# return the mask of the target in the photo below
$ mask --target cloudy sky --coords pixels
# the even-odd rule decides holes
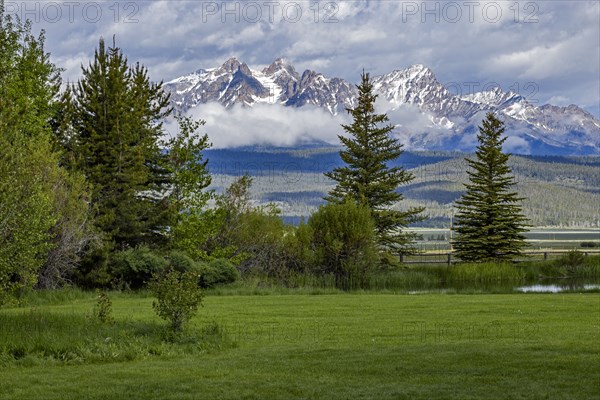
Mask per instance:
[[[432,68],[438,79],[454,93],[468,94],[491,84],[515,91],[535,102],[559,105],[576,104],[600,117],[600,1],[281,1],[277,0],[243,1],[15,1],[5,0],[6,10],[34,20],[34,29],[46,29],[47,48],[56,64],[65,68],[64,79],[75,80],[80,74],[80,64],[88,62],[100,37],[110,38],[114,35],[131,62],[139,61],[148,67],[153,79],[166,81],[198,69],[218,66],[232,55],[257,69],[269,64],[277,57],[285,57],[295,65],[297,70],[314,69],[330,77],[337,76],[356,83],[362,68],[375,75],[421,63]]]

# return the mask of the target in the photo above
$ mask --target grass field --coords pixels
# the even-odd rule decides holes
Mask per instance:
[[[115,326],[86,330],[86,317],[94,306],[94,294],[75,293],[71,296],[40,295],[31,307],[0,310],[0,399],[414,399],[600,399],[600,297],[597,293],[477,295],[398,295],[362,293],[322,295],[208,296],[202,309],[189,328],[186,338],[170,341],[161,340],[163,322],[153,315],[150,298],[140,294],[110,293],[114,307]],[[77,354],[64,360],[43,354],[42,349],[54,345]],[[20,346],[21,354],[9,356],[6,351]],[[117,330],[126,330],[127,334],[119,336]]]

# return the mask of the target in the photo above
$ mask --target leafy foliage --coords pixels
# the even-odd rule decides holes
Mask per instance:
[[[578,270],[581,266],[585,264],[586,259],[585,255],[581,252],[575,249],[573,249],[561,257],[556,261],[556,265],[560,268],[564,269],[565,275],[570,276],[576,276]]]
[[[238,265],[243,272],[260,271],[277,277],[281,277],[287,274],[287,265],[289,253],[286,247],[285,237],[291,232],[291,228],[284,223],[280,217],[280,210],[271,204],[266,206],[257,207],[252,205],[250,195],[252,180],[249,176],[242,176],[231,184],[222,195],[217,198],[215,213],[219,215],[219,228],[216,234],[206,243],[213,258],[225,258]]]
[[[210,288],[219,285],[232,283],[240,279],[240,274],[236,267],[229,261],[225,259],[214,259],[208,264],[204,264],[201,269],[200,285],[205,288]]]
[[[508,163],[509,155],[502,152],[502,145],[507,138],[502,136],[505,124],[489,112],[481,127],[478,137],[479,144],[475,160],[465,159],[470,167],[469,175],[470,183],[466,185],[466,193],[456,202],[458,210],[455,229],[459,236],[454,242],[455,253],[461,260],[478,262],[509,259],[519,255],[526,244],[523,234],[527,219],[523,216],[518,203],[523,200],[512,189],[516,182]]]
[[[211,196],[210,192],[202,191],[211,184],[212,179],[207,168],[208,160],[203,160],[203,151],[211,147],[207,134],[201,135],[197,132],[199,128],[205,125],[205,120],[193,120],[188,117],[177,117],[179,129],[178,134],[163,143],[168,152],[166,164],[170,174],[172,185],[170,199],[176,218],[180,218],[184,215],[196,212],[204,207]]]
[[[0,1],[0,304],[9,300],[14,292],[22,288],[29,288],[36,284],[40,268],[49,262],[48,255],[55,248],[62,248],[65,237],[60,236],[60,230],[65,227],[64,218],[63,196],[69,197],[71,209],[86,209],[85,201],[78,197],[83,191],[82,185],[72,184],[71,177],[59,165],[59,154],[54,150],[50,122],[54,115],[56,104],[55,100],[60,86],[60,70],[51,63],[44,49],[44,33],[36,37],[31,33],[31,22],[22,22],[4,14],[4,3]]]
[[[151,280],[153,276],[161,273],[167,268],[169,264],[167,260],[154,253],[148,246],[141,245],[137,247],[113,253],[110,260],[109,272],[113,279],[113,285],[117,287],[125,287],[131,289],[138,289],[143,287]]]
[[[423,208],[412,208],[404,212],[390,208],[404,198],[397,190],[400,185],[408,183],[414,179],[413,175],[400,166],[388,167],[388,163],[396,159],[403,153],[402,144],[390,135],[394,128],[391,124],[380,126],[389,121],[387,115],[375,113],[374,105],[377,95],[373,94],[373,85],[368,73],[362,73],[361,84],[357,86],[359,94],[357,107],[346,110],[353,116],[353,124],[341,126],[351,137],[338,136],[345,148],[339,154],[345,165],[325,174],[337,183],[334,189],[328,193],[327,201],[342,203],[348,197],[359,203],[365,203],[372,211],[378,243],[384,247],[403,252],[410,252],[413,236],[400,231],[412,222],[419,220]]]
[[[92,314],[92,318],[102,323],[110,323],[114,322],[112,315],[112,302],[105,291],[96,290],[96,303],[93,310]]]
[[[180,332],[183,328],[184,324],[190,320],[196,313],[198,308],[203,298],[203,293],[198,285],[198,275],[192,272],[179,272],[175,270],[170,270],[166,274],[158,276],[150,283],[149,287],[157,299],[153,304],[153,308],[158,316],[165,320],[169,321],[171,329],[175,332]]]
[[[308,222],[311,238],[311,247],[315,254],[315,268],[317,273],[323,275],[331,274],[336,277],[336,282],[342,283],[347,278],[355,279],[359,287],[361,282],[366,281],[368,272],[374,269],[378,262],[378,257],[375,245],[375,225],[369,207],[363,204],[355,204],[351,199],[339,204],[333,203],[323,206],[311,216]]]
[[[46,260],[39,272],[37,287],[44,289],[53,289],[70,284],[87,246],[98,238],[90,225],[91,211],[89,205],[89,188],[84,176],[73,171],[69,173],[62,170],[58,181],[54,183],[53,191],[55,199],[53,213],[58,219],[50,231],[51,237],[51,247]]]

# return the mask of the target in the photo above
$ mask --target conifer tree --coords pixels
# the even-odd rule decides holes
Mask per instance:
[[[523,199],[512,188],[517,183],[508,164],[509,154],[502,153],[502,145],[507,138],[502,136],[505,125],[492,113],[488,113],[479,130],[476,159],[466,159],[470,169],[468,173],[470,182],[466,185],[466,193],[456,202],[458,210],[455,227],[457,237],[453,244],[456,256],[465,261],[489,261],[510,259],[518,256],[526,245],[525,238],[522,233],[526,231],[527,221],[519,204]]]
[[[92,187],[91,201],[95,211],[94,224],[103,235],[107,250],[124,249],[144,243],[158,243],[165,240],[164,232],[169,222],[169,208],[165,193],[169,184],[169,172],[165,165],[166,156],[158,144],[163,132],[161,121],[172,111],[168,106],[169,96],[164,93],[161,85],[150,82],[146,68],[139,65],[129,66],[126,58],[116,45],[107,48],[101,38],[93,60],[87,68],[82,67],[83,78],[62,97],[68,103],[63,106],[64,116],[71,120],[67,123],[60,121],[56,124],[62,127],[63,134],[59,135],[63,146],[71,150],[76,167],[84,172]]]
[[[348,198],[367,205],[371,210],[375,223],[376,239],[380,246],[392,250],[406,253],[413,250],[411,244],[415,236],[401,231],[411,223],[421,219],[420,214],[425,208],[412,208],[402,212],[391,208],[403,200],[403,196],[398,191],[399,186],[411,182],[415,177],[400,166],[391,167],[387,164],[397,159],[403,152],[401,143],[390,135],[394,128],[392,124],[382,125],[389,121],[387,115],[375,113],[374,105],[377,95],[373,93],[373,84],[367,72],[361,74],[361,84],[357,86],[359,94],[357,107],[347,110],[353,118],[353,124],[341,126],[350,136],[338,136],[344,147],[340,152],[340,157],[346,165],[336,168],[325,175],[338,183],[325,200],[341,204]]]

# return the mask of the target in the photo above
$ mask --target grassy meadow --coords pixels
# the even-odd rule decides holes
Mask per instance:
[[[210,291],[199,313],[181,336],[170,336],[151,308],[152,299],[144,293],[108,293],[113,303],[114,324],[93,323],[88,317],[95,304],[95,294],[77,291],[41,292],[29,297],[27,306],[0,309],[0,399],[299,399],[600,399],[600,294],[594,293],[450,295],[438,294],[405,295],[368,292],[317,294],[290,291],[280,294],[272,290],[259,295],[228,295]]]

